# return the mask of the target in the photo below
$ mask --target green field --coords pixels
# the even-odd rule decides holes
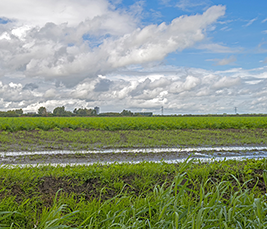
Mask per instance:
[[[185,147],[208,146],[267,146],[267,131],[264,129],[244,129],[240,130],[236,129],[227,129],[207,130],[209,129],[191,130],[119,130],[115,131],[97,130],[88,130],[84,129],[80,130],[68,130],[54,129],[49,131],[38,130],[30,131],[20,131],[12,132],[4,131],[0,132],[0,151],[40,151],[63,150],[69,150],[73,151],[114,148],[138,148],[161,147],[176,147],[181,148]]]
[[[263,128],[267,128],[267,117],[109,117],[105,118],[101,117],[58,117],[40,118],[21,117],[19,118],[0,118],[0,130],[11,131],[28,130],[26,131],[39,129],[44,130],[48,130],[56,128],[62,129],[67,128],[75,130],[79,128],[85,129],[106,130],[163,130],[186,129],[242,129]]]
[[[91,166],[58,167],[46,166],[21,168],[4,165],[0,166],[0,228],[180,228],[267,228],[267,201],[266,197],[267,183],[267,159],[260,160],[232,161],[215,162],[206,164],[195,161],[188,161],[184,163],[174,164],[143,162],[139,164],[116,164],[107,165],[95,164]],[[104,118],[74,118],[0,118],[0,151],[86,150],[91,149],[159,147],[222,146],[267,145],[266,117],[198,117]]]

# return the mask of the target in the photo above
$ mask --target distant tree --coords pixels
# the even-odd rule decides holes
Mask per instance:
[[[123,110],[120,114],[123,116],[133,116],[133,113],[129,110]]]
[[[15,113],[19,115],[19,116],[23,114],[23,110],[21,109],[18,109],[14,110]]]
[[[91,111],[91,115],[97,115],[97,110],[95,109],[90,109]]]
[[[17,117],[20,115],[18,114],[13,110],[8,110],[5,115],[5,117]]]
[[[73,113],[69,111],[66,111],[64,106],[60,107],[56,107],[53,111],[53,115],[56,116],[66,116],[70,117],[68,116],[73,116]]]
[[[61,107],[57,107],[53,110],[53,114],[57,116],[64,116],[66,114],[65,107],[63,106]]]
[[[96,115],[96,110],[92,109],[82,108],[75,108],[73,112],[75,115],[82,116],[91,116]]]
[[[73,113],[70,111],[65,111],[64,115],[62,116],[69,116],[67,117],[73,116]]]
[[[23,114],[23,110],[22,109],[18,109],[16,110],[9,110],[5,112],[6,111],[0,111],[0,117],[18,117],[22,115]]]
[[[47,114],[47,109],[44,107],[40,107],[38,110],[38,114],[42,116],[46,116]]]

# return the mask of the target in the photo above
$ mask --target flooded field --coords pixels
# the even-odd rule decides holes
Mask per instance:
[[[251,146],[247,147],[235,146],[230,146],[226,147],[199,147],[177,148],[161,148],[117,149],[110,149],[82,151],[73,151],[61,150],[55,151],[13,152],[0,152],[0,163],[3,165],[9,164],[16,165],[23,165],[52,164],[56,165],[60,164],[65,165],[70,164],[82,164],[105,163],[112,163],[116,162],[118,163],[129,162],[136,163],[144,161],[160,162],[163,161],[170,163],[175,163],[180,162],[189,157],[205,162],[217,160],[222,160],[235,159],[240,160],[248,158],[263,158],[267,156],[267,147],[259,146]]]
[[[127,215],[130,228],[133,224],[133,214],[137,215],[136,223],[144,219],[148,222],[155,222],[150,228],[174,228],[174,226],[162,226],[157,223],[163,222],[178,222],[183,215],[189,220],[195,217],[202,218],[202,213],[206,215],[207,222],[212,219],[210,213],[214,214],[212,225],[219,220],[218,215],[225,216],[225,223],[230,216],[243,223],[248,219],[258,222],[260,218],[267,222],[266,198],[267,182],[267,129],[267,119],[224,118],[220,119],[206,118],[161,118],[153,119],[91,119],[87,118],[77,119],[30,119],[2,120],[2,131],[0,126],[0,212],[6,220],[6,225],[17,228],[42,228],[39,222],[45,215],[54,215],[53,222],[71,216],[69,225],[83,225],[78,228],[114,228],[114,215],[119,221]],[[226,224],[230,228],[236,228],[236,224]],[[258,223],[254,228],[266,228]],[[185,228],[191,227],[186,220]],[[248,226],[242,224],[242,228],[253,228]],[[141,228],[149,228],[145,223]],[[245,160],[250,158],[255,158],[258,160]],[[103,222],[109,223],[106,227]],[[218,223],[216,228],[223,224]],[[244,216],[245,220],[238,217]]]
[[[121,119],[118,120],[128,123],[135,123],[140,130],[134,130],[116,129],[118,119],[105,119],[112,128],[116,130],[94,129],[83,129],[77,124],[79,128],[74,130],[66,127],[45,130],[32,126],[29,130],[7,131],[0,131],[0,162],[2,165],[9,164],[20,165],[53,164],[82,164],[125,162],[137,163],[144,161],[150,161],[155,162],[164,161],[173,163],[181,161],[189,157],[204,161],[229,159],[256,158],[262,158],[267,156],[267,131],[263,128],[247,128],[251,126],[242,126],[244,129],[235,129],[236,125],[242,121],[246,123],[244,119],[223,119],[220,121],[212,119],[175,119],[164,118],[160,119]],[[170,125],[170,120],[173,125],[183,121],[186,125],[192,127],[194,121],[197,128],[200,128],[202,121],[214,123],[219,122],[220,125],[228,120],[230,129],[172,129],[171,126],[164,126],[171,129],[144,129],[144,123],[149,127],[148,123],[156,121],[160,121],[162,125]],[[54,119],[62,124],[68,122],[73,121],[73,119]],[[99,123],[100,119],[77,119],[80,121],[85,121],[92,120],[94,124]],[[44,119],[50,123],[53,119]],[[249,119],[252,124],[254,119]],[[265,124],[265,118],[261,121]],[[36,122],[42,120],[32,120]]]

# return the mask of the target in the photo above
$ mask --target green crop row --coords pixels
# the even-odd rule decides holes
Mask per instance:
[[[75,130],[79,128],[86,129],[111,130],[155,130],[159,129],[163,130],[184,129],[240,129],[263,128],[267,128],[267,117],[47,117],[49,118],[39,117],[34,118],[26,117],[22,117],[20,118],[0,118],[0,130],[12,131],[41,129],[42,130],[48,130],[57,128],[62,129],[67,128]]]
[[[88,130],[65,131],[61,130],[45,131],[41,130],[33,131],[22,131],[10,132],[4,131],[0,132],[0,151],[38,151],[61,150],[70,150],[74,151],[79,150],[87,150],[109,148],[133,148],[156,147],[178,147],[201,146],[226,146],[263,145],[267,145],[267,132],[263,129],[223,130],[211,130],[204,129],[200,130],[126,130],[112,131],[94,130],[86,131]]]
[[[267,228],[267,203],[265,194],[267,186],[267,160],[262,160],[230,161],[216,162],[208,164],[194,163],[187,161],[181,164],[151,163],[147,162],[135,165],[126,164],[100,165],[69,167],[56,167],[46,166],[40,167],[16,168],[0,167],[0,228],[7,228],[133,228],[241,228]]]

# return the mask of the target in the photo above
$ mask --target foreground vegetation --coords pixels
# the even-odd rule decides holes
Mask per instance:
[[[75,130],[79,128],[86,129],[107,130],[111,131],[118,130],[164,130],[187,129],[244,129],[263,128],[267,128],[267,117],[105,117],[46,117],[48,118],[40,117],[36,118],[24,117],[18,118],[0,118],[0,130],[11,131],[27,130],[27,131],[39,129],[44,130],[50,130],[56,128],[62,129],[67,128]]]
[[[266,195],[267,175],[265,170],[267,163],[267,159],[262,160],[230,161],[217,162],[206,164],[187,162],[181,164],[151,163],[143,163],[134,165],[128,164],[99,165],[70,167],[53,167],[49,166],[39,167],[18,168],[0,167],[0,225],[4,228],[65,228],[69,226],[73,228],[267,228],[267,208]]]
[[[153,163],[146,162],[138,164],[115,164],[107,165],[95,164],[91,166],[59,167],[45,166],[21,168],[4,165],[0,166],[0,228],[139,228],[267,228],[267,202],[266,195],[267,181],[266,160],[227,161],[205,164],[190,160],[179,164]],[[74,150],[134,147],[183,147],[192,146],[267,145],[267,117],[167,117],[139,118],[135,117],[125,118],[103,118],[99,117],[91,118],[68,118],[0,118],[0,151]]]

